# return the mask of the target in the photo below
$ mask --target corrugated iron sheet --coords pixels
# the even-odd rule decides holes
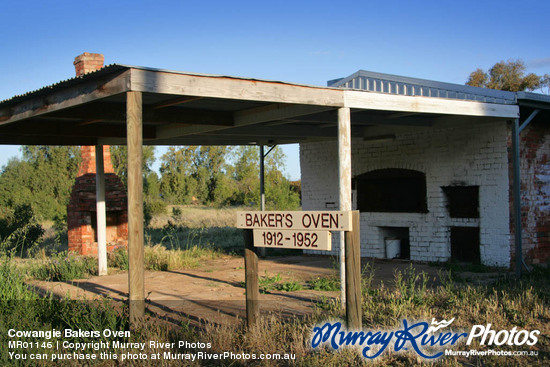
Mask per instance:
[[[457,99],[477,101],[492,103],[509,104],[516,104],[516,93],[468,86],[407,77],[361,70],[345,78],[332,80],[327,83],[329,87],[336,87],[349,89],[410,96],[416,96]]]
[[[13,97],[0,101],[0,104],[5,105],[15,104],[20,101],[28,98],[32,96],[38,96],[43,95],[62,88],[76,84],[81,80],[90,78],[94,78],[117,72],[128,69],[128,67],[122,65],[116,64],[110,64],[98,70],[68,79],[43,87],[36,90],[27,92],[23,94],[13,96]]]

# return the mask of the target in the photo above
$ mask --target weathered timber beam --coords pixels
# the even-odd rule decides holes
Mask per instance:
[[[161,109],[156,109],[144,106],[143,113],[143,120],[144,124],[202,124],[226,126],[233,126],[233,114],[230,112],[180,108],[174,107],[169,107]],[[61,119],[84,120],[79,124],[86,124],[93,120],[100,121],[125,122],[127,117],[124,104],[109,104],[105,103],[99,105],[83,106],[76,108],[57,112],[52,114],[41,116],[41,118],[48,119]]]
[[[407,96],[346,90],[344,95],[346,107],[368,110],[423,113],[453,115],[470,116],[481,116],[511,118],[515,118],[519,117],[519,107],[515,105],[509,105],[460,100],[455,100],[439,98],[412,96]]]
[[[296,117],[327,111],[334,108],[323,106],[291,105],[278,104],[270,104],[270,105],[239,111],[233,114],[233,126],[248,126],[259,123]],[[173,137],[199,134],[208,132],[224,130],[230,127],[198,126],[175,126],[159,127],[157,130],[157,137],[162,139]]]
[[[311,105],[340,107],[344,104],[343,90],[265,81],[230,77],[176,73],[149,70],[131,69],[131,90],[153,93],[162,93],[166,94],[241,100],[280,103],[289,103]]]
[[[197,100],[203,99],[203,97],[194,97],[186,96],[178,98],[165,101],[150,106],[150,108],[155,109],[159,109],[168,107],[176,105],[179,105],[191,102]]]
[[[0,134],[0,144],[17,145],[61,145],[68,146],[95,145],[98,139],[94,137],[83,137],[79,138],[71,137],[49,136],[32,136],[10,135],[4,135]]]
[[[330,128],[319,128],[313,125],[297,125],[275,126],[264,126],[257,125],[246,127],[220,130],[204,134],[207,136],[226,136],[261,137],[274,137],[282,138],[284,137],[293,138],[304,137],[302,138],[315,137],[319,137],[336,138],[337,134],[337,126],[333,126]],[[352,126],[352,133],[360,135],[364,129],[360,128],[356,128]]]
[[[65,88],[53,91],[52,93],[40,95],[30,99],[22,101],[8,107],[0,108],[0,124],[7,124],[27,118],[65,109],[121,93],[127,90],[129,75],[129,70],[120,74],[113,75],[111,74],[99,79],[84,80],[80,83],[71,85]]]
[[[128,279],[129,285],[129,304],[130,324],[132,328],[136,328],[144,316],[145,306],[144,271],[144,239],[143,216],[143,186],[142,163],[143,159],[142,152],[142,92],[127,92],[127,136],[128,158],[128,243],[129,265]]]
[[[39,137],[44,136],[74,137],[115,138],[119,137],[126,138],[126,127],[123,125],[100,125],[72,126],[65,123],[50,123],[46,124],[34,121],[23,124],[12,124],[5,126],[0,126],[0,134],[6,135],[35,136]],[[149,126],[143,127],[143,137],[147,139],[154,139],[156,136],[155,127]]]

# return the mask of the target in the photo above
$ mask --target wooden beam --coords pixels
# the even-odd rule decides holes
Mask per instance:
[[[519,107],[515,105],[509,105],[460,100],[427,97],[395,95],[378,93],[345,90],[345,107],[372,110],[424,113],[452,115],[477,116],[485,116],[509,118],[519,118]]]
[[[346,278],[346,311],[347,329],[357,331],[362,329],[362,314],[361,307],[362,301],[361,294],[361,264],[360,241],[360,218],[359,211],[352,211],[352,226],[353,230],[345,233]]]
[[[333,107],[309,105],[282,104],[279,103],[240,111],[234,113],[235,122],[235,126],[242,126],[271,121],[279,121],[284,119],[295,118],[334,110]]]
[[[102,119],[90,119],[88,120],[87,120],[74,124],[74,126],[84,126],[101,122],[105,121]]]
[[[292,124],[294,125],[278,126],[263,126],[257,125],[221,130],[216,131],[209,133],[204,133],[209,135],[230,136],[259,137],[297,137],[301,136],[308,137],[329,137],[333,138],[337,135],[336,126],[333,126],[332,129],[322,128],[318,128],[314,125],[302,125]]]
[[[228,136],[206,135],[199,136],[178,137],[167,139],[150,141],[149,145],[207,145],[228,146],[251,145],[256,145],[291,144],[309,141],[330,140],[334,140],[334,137],[327,138],[321,137],[312,138],[298,137],[250,137]],[[116,145],[118,142],[114,139],[107,139],[104,144]]]
[[[0,124],[6,124],[32,117],[41,115],[91,102],[117,94],[125,92],[129,83],[130,74],[129,70],[118,74],[111,74],[101,78],[88,80],[84,80],[80,83],[70,85],[66,87],[52,92],[48,94],[38,95],[33,98],[19,102],[4,108],[0,107]]]
[[[203,99],[203,97],[196,97],[184,96],[186,97],[182,97],[158,103],[151,106],[152,109],[159,109],[168,107],[176,105],[179,105],[187,103],[198,100]]]
[[[157,128],[157,138],[162,139],[183,136],[201,134],[209,132],[224,130],[232,127],[243,126],[248,126],[259,123],[287,118],[302,116],[309,114],[322,112],[332,109],[331,107],[295,105],[273,104],[265,106],[235,112],[233,115],[233,122],[232,126],[201,126],[197,125],[191,126],[181,126],[175,125]]]
[[[143,124],[180,124],[184,123],[207,124],[225,126],[233,126],[233,116],[232,112],[182,108],[174,107],[167,107],[159,109],[143,106]],[[101,121],[117,122],[124,123],[126,120],[125,108],[123,104],[111,103],[104,103],[102,104],[93,104],[65,110],[42,116],[40,118],[47,119],[60,120],[65,119],[70,120],[83,120],[76,123],[79,126]]]
[[[143,318],[145,305],[144,278],[144,239],[143,216],[143,187],[142,164],[142,93],[131,91],[127,93],[127,135],[128,157],[128,225],[129,229],[128,238],[129,266],[129,294],[130,322],[134,326]]]
[[[47,123],[43,123],[36,121],[27,121],[29,122],[11,124],[4,126],[0,126],[0,134],[8,135],[27,136],[39,136],[43,137],[47,136],[64,137],[83,137],[106,138],[126,137],[126,127],[123,125],[114,125],[104,124],[100,125],[74,126],[65,122],[57,123],[51,122]],[[143,127],[144,138],[149,139],[154,139],[156,135],[155,127],[149,126]]]
[[[340,107],[344,105],[343,90],[292,84],[231,77],[213,76],[132,69],[131,78],[131,90],[144,92],[203,97],[281,103],[291,103],[312,105]]]
[[[15,145],[54,145],[73,146],[77,146],[86,145],[91,146],[96,144],[98,139],[94,137],[83,137],[77,138],[71,137],[49,136],[22,136],[17,134],[11,135],[4,135],[0,132],[0,144]]]
[[[351,210],[351,116],[349,108],[340,108],[338,111],[338,155],[339,193],[339,210],[343,211],[347,211]],[[342,307],[344,307],[346,298],[346,275],[345,270],[346,266],[345,249],[345,237],[340,233],[340,246],[339,251],[340,265],[341,297]]]
[[[245,287],[246,306],[247,324],[248,328],[252,328],[257,325],[260,317],[259,304],[258,258],[253,242],[253,230],[245,230],[243,231],[245,246],[245,254],[244,258],[245,262]]]

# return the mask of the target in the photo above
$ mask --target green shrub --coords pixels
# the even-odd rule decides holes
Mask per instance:
[[[303,289],[303,285],[298,282],[294,281],[291,281],[287,282],[280,284],[277,285],[276,288],[281,291],[290,292],[298,291]]]
[[[179,221],[183,218],[182,217],[183,212],[181,208],[177,207],[172,207],[172,217],[175,221]]]
[[[68,256],[66,252],[62,252],[39,264],[32,266],[29,270],[31,277],[42,280],[55,281],[67,281],[77,279],[87,278],[97,274],[97,259],[95,258],[70,254]]]
[[[108,254],[108,267],[114,267],[118,268],[122,270],[129,270],[129,263],[128,252],[127,248],[123,247],[119,247],[112,252]]]
[[[323,278],[317,277],[316,279],[307,281],[307,283],[310,287],[311,289],[319,291],[336,291],[340,290],[340,281],[337,277]]]
[[[149,198],[144,201],[144,217],[145,225],[148,227],[154,215],[165,214],[167,209],[167,204],[163,200],[159,199],[153,199]]]
[[[44,229],[37,223],[32,207],[28,204],[16,206],[13,210],[6,208],[2,208],[0,215],[0,251],[4,254],[9,254],[22,256],[27,256],[38,247],[38,242],[44,233]]]
[[[0,300],[30,300],[37,299],[36,295],[28,289],[23,280],[23,276],[17,269],[17,268],[8,257],[2,257],[0,260]]]

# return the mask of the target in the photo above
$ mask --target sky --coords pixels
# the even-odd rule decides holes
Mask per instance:
[[[248,77],[325,86],[327,80],[348,76],[360,69],[461,84],[465,83],[470,72],[478,68],[486,70],[500,60],[523,59],[529,72],[540,74],[550,73],[550,20],[550,1],[467,0],[455,1],[368,1],[298,1],[207,1],[176,1],[104,0],[86,1],[0,0],[0,101],[74,76],[73,58],[84,52],[103,53],[107,64],[116,63],[201,73]],[[287,157],[286,174],[292,180],[300,179],[298,146],[284,146]],[[0,146],[0,167],[19,154],[18,146]]]

